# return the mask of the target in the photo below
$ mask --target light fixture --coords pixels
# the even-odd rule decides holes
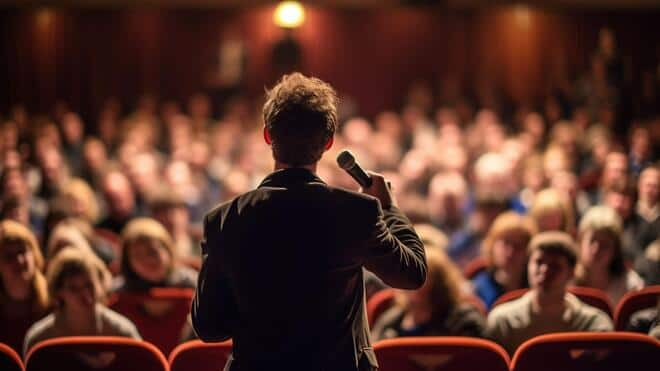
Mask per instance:
[[[280,27],[293,29],[299,27],[304,22],[305,16],[304,8],[299,2],[295,1],[284,1],[279,3],[275,10],[273,18],[276,25],[280,26]]]

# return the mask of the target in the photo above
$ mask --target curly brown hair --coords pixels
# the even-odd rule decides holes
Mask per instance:
[[[300,73],[293,73],[282,77],[278,84],[266,93],[266,102],[263,108],[263,117],[266,129],[270,137],[274,157],[277,161],[292,166],[300,166],[309,165],[319,161],[327,143],[335,133],[337,126],[337,106],[338,100],[335,90],[328,84],[319,79],[305,76]]]

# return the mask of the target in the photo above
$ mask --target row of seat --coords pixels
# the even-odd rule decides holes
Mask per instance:
[[[497,371],[543,371],[622,370],[626,368],[633,370],[650,370],[660,364],[660,342],[646,335],[626,332],[594,333],[575,332],[543,335],[524,342],[511,359],[501,346],[487,340],[464,337],[414,337],[383,340],[373,345],[382,371],[420,371],[484,370]],[[8,371],[93,370],[116,371],[130,370],[151,371],[216,371],[221,369],[231,351],[231,341],[206,345],[198,340],[187,342],[176,347],[167,360],[155,346],[147,342],[127,338],[109,337],[63,337],[44,341],[38,344],[27,354],[25,368],[19,356],[8,346],[0,343],[0,369]],[[284,365],[273,365],[273,370],[283,369]]]
[[[179,343],[182,329],[186,322],[194,292],[189,289],[158,288],[145,293],[121,293],[110,298],[109,303],[111,308],[125,315],[136,324],[144,340],[154,344],[164,354],[169,354]],[[605,311],[614,319],[616,330],[621,331],[625,330],[632,314],[639,310],[656,306],[660,295],[660,286],[650,286],[639,291],[627,293],[613,312],[606,294],[596,289],[580,287],[573,287],[569,290],[584,301]],[[377,318],[388,308],[392,305],[395,293],[395,289],[386,289],[375,294],[367,303],[367,309],[369,321],[372,326]],[[168,302],[172,305],[164,314],[157,316],[148,315],[142,307],[144,302]],[[498,303],[514,299],[523,294],[526,290],[522,289],[507,293],[498,299]],[[477,297],[471,297],[471,302],[485,314],[485,308]]]
[[[614,321],[616,331],[625,331],[632,315],[639,310],[655,307],[660,296],[660,285],[645,287],[641,290],[627,293],[620,301],[614,310],[606,293],[597,289],[586,287],[570,287],[569,291],[586,303],[602,310],[607,313]],[[369,299],[367,306],[368,317],[371,327],[383,312],[393,305],[395,293],[395,289],[386,289],[378,292]],[[521,289],[508,292],[504,294],[495,302],[494,306],[518,298],[530,289]],[[476,303],[475,306],[485,315],[487,314],[484,306],[477,297],[470,296],[466,299],[471,303]]]

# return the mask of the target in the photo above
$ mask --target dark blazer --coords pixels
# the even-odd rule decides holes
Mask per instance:
[[[233,338],[233,353],[224,370],[371,370],[378,366],[370,343],[368,323],[366,319],[363,268],[370,270],[392,287],[414,289],[422,285],[426,276],[426,262],[422,243],[406,217],[395,206],[381,211],[380,203],[373,197],[328,186],[312,172],[303,168],[290,168],[277,171],[268,176],[259,187],[211,210],[204,219],[203,263],[192,309],[193,326],[199,337],[208,343]]]

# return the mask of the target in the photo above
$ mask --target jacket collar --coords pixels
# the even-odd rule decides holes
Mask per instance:
[[[284,187],[314,183],[326,185],[326,183],[313,172],[305,168],[294,167],[292,168],[286,168],[278,170],[268,175],[260,184],[258,188],[267,187]]]

